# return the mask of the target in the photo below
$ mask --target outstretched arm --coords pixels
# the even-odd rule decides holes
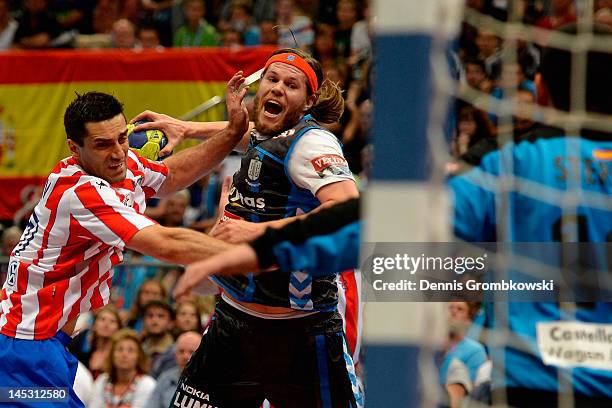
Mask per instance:
[[[224,242],[195,231],[183,228],[170,228],[155,224],[138,231],[127,243],[126,246],[131,249],[167,262],[185,264],[201,260],[229,249],[234,246]]]
[[[226,99],[229,121],[225,127],[213,136],[198,145],[180,152],[168,158],[164,162],[168,169],[168,175],[157,194],[161,197],[189,186],[216,167],[231,151],[234,146],[241,140],[248,127],[248,113],[243,100],[248,88],[239,88],[245,79],[240,71],[228,82]]]
[[[280,229],[268,228],[263,236],[248,244],[241,244],[213,257],[189,265],[177,284],[174,294],[180,296],[187,293],[210,275],[215,274],[219,275],[242,274],[268,268],[276,264],[282,271],[305,270],[315,276],[332,275],[339,271],[357,266],[360,240],[359,199],[353,199],[314,213],[309,213],[305,219],[295,221]]]
[[[354,181],[350,180],[345,180],[329,184],[319,189],[316,196],[321,205],[309,213],[261,223],[255,223],[242,220],[228,220],[218,224],[210,233],[213,237],[236,244],[246,242],[254,239],[262,235],[267,227],[280,228],[296,220],[305,218],[310,214],[314,213],[338,203],[359,196],[359,192]]]

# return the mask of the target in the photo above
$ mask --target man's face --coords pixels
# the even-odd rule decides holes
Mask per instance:
[[[204,3],[199,2],[191,2],[186,5],[184,10],[186,19],[189,24],[196,26],[203,17],[205,13]]]
[[[469,316],[469,308],[467,302],[462,302],[454,301],[449,303],[448,308],[450,320],[458,323],[469,324],[472,322]]]
[[[149,302],[153,300],[160,300],[163,298],[163,294],[162,289],[159,284],[152,281],[146,281],[141,287],[139,293],[139,298],[138,303],[142,306],[146,305]]]
[[[166,199],[166,204],[165,221],[173,225],[182,225],[185,213],[189,203],[184,195],[175,195]]]
[[[154,48],[160,45],[159,37],[156,31],[151,29],[142,29],[139,34],[139,39],[143,48]]]
[[[171,324],[172,322],[171,317],[168,311],[162,308],[156,307],[149,307],[145,313],[143,321],[143,326],[147,334],[156,335],[160,335],[171,329]]]
[[[89,174],[103,179],[112,184],[123,181],[126,177],[127,165],[127,156],[129,145],[128,143],[126,121],[122,113],[110,119],[99,122],[88,122],[85,126],[87,133],[83,140],[83,146],[79,146],[75,141],[68,140],[69,147],[74,157],[85,171]]]
[[[474,88],[479,88],[481,82],[486,79],[485,74],[480,65],[474,64],[467,64],[466,69],[466,79],[469,85]]]
[[[199,345],[201,340],[200,336],[194,333],[187,333],[180,336],[177,340],[176,344],[175,355],[177,362],[178,366],[182,369],[185,367],[191,356],[197,349]]]
[[[306,75],[297,68],[287,64],[276,62],[269,66],[262,79],[255,100],[255,126],[258,132],[263,135],[274,135],[295,125],[300,119],[312,106],[316,98],[315,94],[308,96]]]
[[[493,33],[486,31],[480,31],[476,39],[476,44],[480,52],[486,57],[488,57],[492,55],[496,52],[499,45],[497,37]]]

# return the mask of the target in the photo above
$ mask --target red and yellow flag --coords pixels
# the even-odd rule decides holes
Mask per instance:
[[[224,94],[226,83],[236,71],[243,70],[247,76],[261,68],[274,48],[264,47],[247,48],[236,51],[216,48],[155,51],[37,51],[0,53],[0,219],[10,219],[32,199],[35,188],[43,183],[48,173],[58,161],[69,155],[63,124],[63,115],[67,105],[75,98],[75,92],[100,91],[115,95],[124,105],[127,119],[147,109],[179,117],[212,96]],[[223,120],[224,107],[220,106],[203,115],[199,120]]]

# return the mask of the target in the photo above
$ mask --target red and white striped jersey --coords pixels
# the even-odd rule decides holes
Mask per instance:
[[[127,160],[127,174],[124,181],[112,185],[100,178],[87,174],[72,157],[62,160],[54,169],[47,179],[41,199],[35,208],[20,241],[11,254],[7,278],[0,293],[0,333],[15,338],[40,340],[52,337],[69,321],[82,313],[102,307],[108,303],[114,266],[122,261],[124,247],[136,232],[156,222],[143,215],[146,205],[144,200],[155,195],[165,180],[168,173],[167,166],[140,157],[130,149]]]
[[[349,349],[351,351],[354,364],[358,365],[361,346],[362,325],[363,313],[363,305],[361,301],[361,272],[357,269],[351,269],[338,274],[338,310],[343,319],[344,330]]]

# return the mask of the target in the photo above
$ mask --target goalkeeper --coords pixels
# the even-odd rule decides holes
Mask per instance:
[[[609,241],[612,234],[612,209],[610,205],[612,186],[609,165],[612,154],[612,133],[583,129],[579,134],[566,135],[561,129],[554,137],[510,145],[484,156],[480,166],[449,181],[455,200],[454,228],[457,236],[468,241],[552,242],[563,241],[562,236],[576,236],[572,241],[599,243]],[[612,363],[604,364],[593,359],[579,360],[566,353],[550,359],[551,334],[549,322],[553,322],[559,333],[587,333],[583,340],[595,344],[597,337],[587,335],[609,331],[612,323],[612,302],[597,302],[584,306],[578,303],[576,312],[570,315],[556,303],[532,302],[511,302],[495,305],[485,304],[485,325],[493,334],[505,329],[506,322],[512,334],[504,347],[493,343],[490,350],[493,362],[492,394],[494,400],[505,391],[508,405],[522,407],[529,406],[556,407],[564,397],[575,403],[569,406],[610,407],[612,399]],[[589,113],[612,114],[612,54],[588,52],[586,90],[586,107]],[[549,48],[543,54],[542,75],[555,108],[568,112],[570,106],[571,54],[567,51]],[[519,191],[508,194],[508,236],[502,236],[496,223],[500,200],[499,190],[490,181],[504,172],[501,162],[513,163],[514,174],[524,186],[540,184],[541,188],[536,196]],[[575,214],[565,214],[559,204],[569,194],[576,195]],[[596,27],[596,36],[611,41],[609,28]],[[556,345],[571,350],[581,343],[560,339]],[[564,28],[566,33],[576,33],[575,25]],[[572,184],[580,183],[579,190],[571,192]],[[504,308],[506,316],[498,314]]]

